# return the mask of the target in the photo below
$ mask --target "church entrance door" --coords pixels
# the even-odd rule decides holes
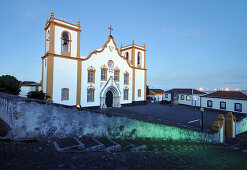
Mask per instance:
[[[112,107],[113,103],[113,93],[110,91],[109,90],[106,94],[106,99],[105,104],[106,102],[107,107]]]

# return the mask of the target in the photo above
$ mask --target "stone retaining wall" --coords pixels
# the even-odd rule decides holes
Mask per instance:
[[[0,93],[0,118],[4,120],[11,128],[8,134],[5,138],[18,139],[47,138],[74,136],[83,136],[87,135],[96,137],[121,138],[148,138],[163,139],[182,140],[199,141],[218,142],[218,133],[212,134],[202,133],[197,131],[159,124],[152,123],[118,116],[107,115],[99,112],[91,112],[87,110],[77,109],[75,107],[67,106],[31,99],[24,98],[3,93]]]

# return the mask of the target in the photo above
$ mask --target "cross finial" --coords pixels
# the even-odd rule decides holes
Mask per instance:
[[[113,30],[111,26],[110,24],[110,27],[107,28],[110,30],[110,37],[111,35],[111,31]]]

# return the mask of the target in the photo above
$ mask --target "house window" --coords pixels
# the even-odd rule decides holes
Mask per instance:
[[[62,88],[61,91],[61,100],[69,100],[69,89],[67,88]]]
[[[220,109],[226,109],[226,102],[220,102]]]
[[[240,103],[235,103],[235,111],[242,112],[242,104]]]
[[[181,95],[181,100],[184,100],[184,95]]]
[[[129,60],[129,53],[127,51],[125,54],[126,59]]]
[[[207,100],[207,107],[213,107],[213,103],[212,100]]]
[[[124,84],[127,85],[129,84],[129,74],[126,72],[124,75]]]
[[[124,89],[124,100],[128,100],[128,89]]]
[[[94,102],[94,89],[88,89],[87,92],[87,102]]]
[[[141,89],[138,89],[138,97],[141,97]]]
[[[94,78],[95,74],[94,76],[94,71],[88,71],[88,83],[94,83],[95,78],[94,80]]]
[[[115,70],[114,73],[114,79],[115,81],[119,81],[119,70]]]
[[[186,96],[186,100],[189,101],[190,101],[190,96]]]
[[[107,79],[107,70],[106,69],[102,69],[101,72],[101,81],[106,81]]]
[[[165,98],[168,98],[168,94],[165,94]]]

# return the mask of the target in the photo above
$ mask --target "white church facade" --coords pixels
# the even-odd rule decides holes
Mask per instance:
[[[80,56],[80,37],[81,31],[80,22],[76,25],[54,18],[54,13],[52,12],[50,19],[46,21],[45,32],[45,54],[42,58],[42,90],[49,95],[52,102],[68,105],[74,105],[84,107],[98,107],[102,108],[111,107],[121,107],[122,105],[133,104],[141,104],[145,102],[146,98],[146,83],[147,79],[146,58],[146,50],[145,45],[143,46],[136,45],[134,42],[130,45],[118,49],[113,37],[110,35],[102,48],[95,50],[86,57]]]

